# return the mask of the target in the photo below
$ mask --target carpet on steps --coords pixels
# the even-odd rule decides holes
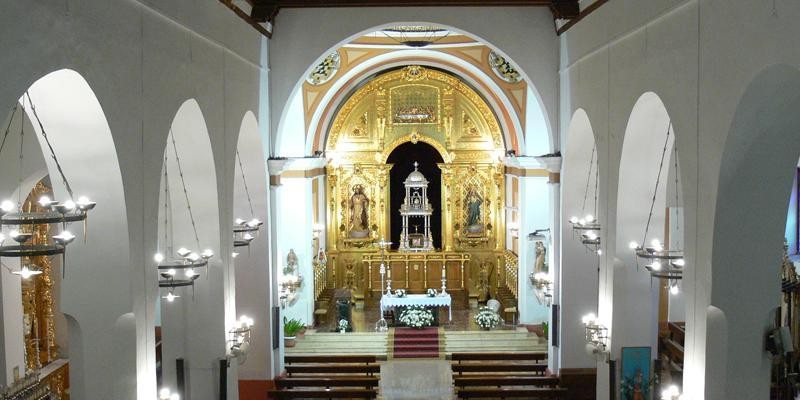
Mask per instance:
[[[393,358],[441,358],[441,344],[439,328],[433,327],[419,329],[413,328],[395,328],[392,343],[392,352]]]

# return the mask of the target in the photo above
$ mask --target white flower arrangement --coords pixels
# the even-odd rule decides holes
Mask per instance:
[[[340,319],[338,323],[338,327],[340,331],[346,331],[349,327],[349,322],[345,319]]]
[[[399,321],[409,327],[416,328],[424,328],[432,325],[434,320],[432,312],[426,308],[419,306],[410,306],[403,311],[400,316]]]
[[[499,325],[500,321],[500,316],[494,311],[488,307],[481,307],[477,314],[475,316],[475,321],[480,328],[485,329],[491,329]]]
[[[395,290],[395,296],[399,298],[403,298],[406,297],[406,290],[404,289],[399,289]]]
[[[436,289],[430,288],[428,288],[426,292],[427,296],[429,297],[433,297],[437,296],[437,292]]]

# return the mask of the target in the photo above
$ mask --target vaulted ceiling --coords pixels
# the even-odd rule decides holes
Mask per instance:
[[[553,14],[554,20],[560,20],[569,21],[578,19],[580,15],[579,0],[219,0],[246,22],[266,36],[271,37],[272,31],[276,24],[280,10],[286,8],[318,8],[341,7],[420,7],[443,6],[461,7],[472,6],[517,6],[548,7]]]

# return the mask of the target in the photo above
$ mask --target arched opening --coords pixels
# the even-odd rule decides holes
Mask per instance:
[[[166,134],[160,187],[157,247],[162,260],[158,264],[186,259],[181,253],[185,249],[198,255],[208,250],[217,256],[210,259],[207,266],[195,269],[175,268],[172,277],[169,270],[158,270],[160,291],[156,304],[158,317],[156,327],[161,333],[159,388],[177,389],[176,359],[191,359],[184,373],[192,380],[204,383],[191,385],[184,394],[189,397],[193,391],[208,392],[214,387],[210,368],[219,350],[203,345],[208,330],[192,329],[196,326],[219,326],[218,320],[208,310],[216,310],[218,316],[225,312],[219,299],[223,294],[223,271],[218,261],[220,252],[220,233],[216,173],[209,135],[201,108],[196,100],[188,99],[180,106]],[[166,287],[161,282],[193,279],[194,283],[189,286]]]
[[[760,72],[749,84],[737,106],[722,156],[713,231],[711,304],[724,318],[719,321],[712,320],[713,314],[709,314],[705,342],[696,347],[702,354],[692,355],[694,367],[705,370],[705,392],[708,399],[737,398],[766,398],[770,392],[770,373],[773,360],[764,348],[765,334],[779,325],[784,327],[790,320],[777,318],[774,312],[781,290],[781,258],[789,201],[797,171],[800,141],[800,73],[794,66],[774,65]],[[725,337],[724,350],[716,342],[718,337]],[[750,365],[752,370],[744,372],[737,365]],[[715,371],[728,365],[721,374]],[[747,296],[742,293],[743,287],[747,287]]]
[[[653,265],[653,271],[662,270],[661,264],[637,256],[631,243],[674,251],[683,250],[683,214],[679,178],[679,167],[676,156],[674,127],[666,108],[657,94],[648,91],[638,99],[631,112],[626,129],[620,162],[617,192],[616,239],[616,255],[625,266],[614,270],[613,281],[612,352],[617,353],[621,347],[647,346],[653,349],[650,353],[651,359],[662,358],[658,353],[660,332],[663,336],[671,322],[682,326],[685,321],[683,303],[674,299],[680,296],[680,279],[660,279],[650,272],[649,265]],[[668,363],[663,371],[656,371],[665,385],[671,383],[681,387],[681,370],[671,371]],[[635,378],[629,374],[620,376],[621,383]],[[673,309],[672,317],[677,320],[670,321],[670,304]]]
[[[434,209],[430,220],[434,248],[440,249],[442,241],[441,170],[438,165],[444,161],[440,153],[432,146],[424,142],[406,142],[392,150],[387,159],[387,164],[393,165],[390,171],[390,236],[393,249],[397,249],[400,243],[400,237],[402,226],[401,215],[397,212],[404,200],[405,194],[402,183],[415,168],[415,163],[419,164],[417,168],[429,181],[427,191],[428,199]],[[409,222],[409,232],[422,232],[422,227],[418,221]]]
[[[14,368],[22,376],[26,370],[56,363],[64,363],[59,379],[66,380],[67,360],[71,367],[67,387],[74,398],[135,397],[136,387],[129,382],[110,384],[108,361],[92,355],[117,351],[120,357],[116,372],[131,376],[148,367],[145,346],[137,347],[135,330],[121,332],[106,324],[131,311],[130,280],[130,243],[128,235],[127,211],[117,153],[109,125],[99,100],[86,80],[77,71],[62,69],[43,76],[30,86],[9,112],[7,146],[0,155],[3,173],[0,183],[3,199],[10,199],[18,208],[34,211],[40,196],[45,194],[60,201],[74,200],[86,195],[99,205],[89,213],[85,231],[78,222],[66,228],[80,238],[68,246],[65,266],[61,257],[33,257],[26,260],[29,267],[40,269],[42,274],[31,278],[32,285],[24,285],[20,295],[20,277],[3,272],[3,322],[5,349],[15,349],[5,356],[3,383],[12,383]],[[47,242],[61,229],[61,225],[43,224],[33,228],[45,235]],[[3,263],[13,269],[19,267],[19,259],[4,258]],[[85,304],[94,304],[98,298],[104,299],[102,308],[86,308]],[[68,181],[73,193],[67,189],[59,168]],[[4,234],[18,227],[3,225]],[[51,153],[51,146],[60,164],[56,165]],[[49,380],[56,379],[55,374],[43,378]]]

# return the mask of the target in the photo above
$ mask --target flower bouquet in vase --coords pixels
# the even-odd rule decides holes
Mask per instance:
[[[475,316],[475,321],[478,326],[482,329],[487,330],[494,328],[499,325],[500,321],[500,316],[494,311],[488,307],[481,307],[478,312]]]
[[[437,296],[437,292],[436,289],[430,288],[428,288],[426,292],[427,296],[430,297],[435,297]]]
[[[427,308],[419,306],[409,306],[403,310],[400,316],[399,321],[409,327],[420,329],[431,326],[434,321],[433,313]]]
[[[407,297],[406,296],[407,293],[405,289],[396,289],[394,293],[396,297],[401,298]]]

